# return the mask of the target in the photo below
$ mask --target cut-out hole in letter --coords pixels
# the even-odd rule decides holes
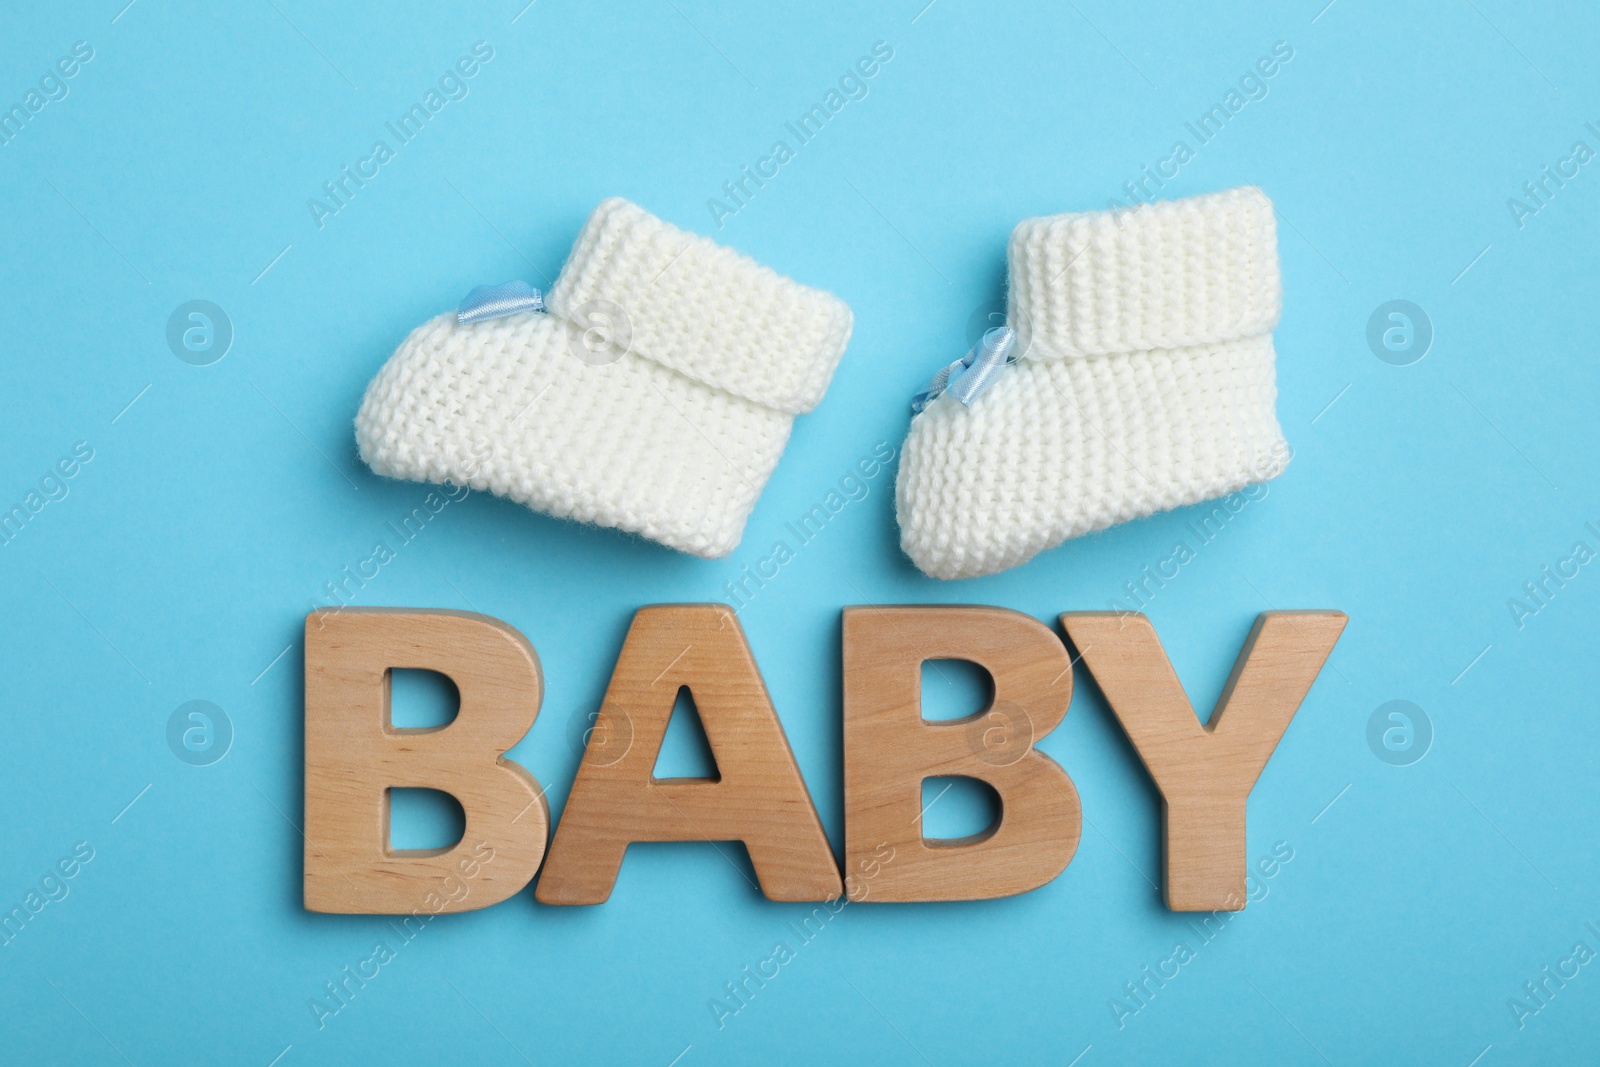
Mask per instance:
[[[460,708],[460,694],[455,684],[447,675],[431,670],[394,668],[390,672],[390,728],[395,729],[437,729],[448,725],[455,720]]]
[[[678,691],[676,700],[652,774],[655,779],[687,778],[720,781],[720,773],[705,733],[703,724],[689,688],[683,685]]]
[[[463,839],[465,831],[465,813],[456,798],[442,791],[425,788],[389,788],[388,793],[389,813],[388,848],[392,851],[441,851],[453,847]]]
[[[929,723],[964,719],[976,715],[988,708],[994,699],[993,679],[984,667],[971,661],[955,659],[930,659],[922,662],[921,707],[922,718]]]
[[[1001,811],[1001,800],[994,788],[982,780],[963,776],[925,778],[922,783],[922,835],[929,845],[968,844],[991,836],[998,828]]]

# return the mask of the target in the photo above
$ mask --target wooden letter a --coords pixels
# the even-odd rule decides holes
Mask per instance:
[[[776,901],[824,901],[844,892],[836,863],[736,616],[723,604],[646,606],[637,612],[620,654],[535,894],[545,904],[597,904],[609,899],[629,842],[744,841],[765,896]],[[656,779],[653,772],[679,689],[691,690],[719,773],[719,779]]]

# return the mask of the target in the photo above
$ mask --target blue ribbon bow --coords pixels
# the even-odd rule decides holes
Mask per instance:
[[[1002,369],[1014,361],[1012,355],[1016,339],[1016,331],[1008,326],[990,328],[965,356],[941,369],[924,388],[915,395],[912,401],[912,412],[919,413],[946,391],[968,407],[997,380]]]
[[[541,292],[520,279],[499,284],[475,287],[458,306],[457,320],[460,325],[501,318],[523,312],[535,312],[542,313],[546,310]]]

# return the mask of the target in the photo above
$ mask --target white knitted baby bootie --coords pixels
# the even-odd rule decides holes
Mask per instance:
[[[665,223],[623,199],[609,199],[591,214],[551,292],[542,298],[528,287],[476,290],[460,310],[428,321],[409,336],[370,384],[355,423],[361,457],[378,475],[486,489],[548,514],[623,529],[707,559],[724,556],[738,544],[748,515],[785,447],[794,417],[820,402],[849,338],[853,316],[840,299],[788,279],[742,255]]]
[[[991,358],[981,343],[948,387],[940,378],[920,395],[896,482],[902,548],[921,570],[935,578],[973,577],[1014,567],[1069,538],[1153,513],[1218,497],[1280,474],[1291,455],[1275,416],[1276,382],[1271,332],[1279,317],[1281,294],[1273,207],[1256,188],[1242,188],[1184,200],[1144,205],[1125,211],[1061,215],[1024,221],[1013,231],[1008,250],[1011,367]]]

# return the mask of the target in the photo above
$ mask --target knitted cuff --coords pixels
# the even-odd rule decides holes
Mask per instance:
[[[1257,188],[1246,187],[1182,200],[1143,205],[1132,209],[1061,215],[1027,220],[1015,227],[1008,249],[1010,320],[1025,340],[1024,357],[1038,360],[1083,357],[1226,342],[1271,331],[1278,321],[1282,299],[1272,202]]]
[[[821,400],[846,345],[853,324],[849,307],[831,294],[805,287],[737,252],[674,227],[624,199],[614,198],[602,202],[588,220],[546,302],[551,312],[585,326],[585,315],[621,320],[608,324],[618,334],[617,343],[707,385],[790,414],[807,413]]]
[[[787,441],[794,415],[819,401],[849,337],[850,309],[832,295],[808,289],[710,241],[678,231],[623,200],[608,200],[594,212],[545,304],[549,314],[527,312],[462,325],[453,314],[438,317],[413,331],[370,384],[356,420],[361,457],[380,475],[489,490],[551,515],[626,530],[694,555],[715,559],[731,552]]]
[[[1281,298],[1272,205],[1257,189],[1240,190],[1120,211],[1027,220],[1015,229],[1010,246],[1010,313],[1019,357],[969,406],[941,395],[913,420],[896,482],[902,548],[922,571],[937,578],[973,577],[1014,567],[1062,541],[1124,521],[1226,495],[1280,474],[1291,455],[1276,418],[1275,355],[1269,331],[1278,319]]]

